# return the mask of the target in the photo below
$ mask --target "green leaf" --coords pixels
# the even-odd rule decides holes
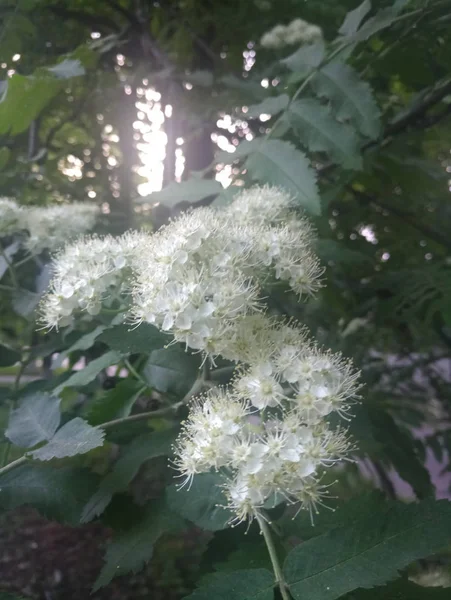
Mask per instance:
[[[74,468],[57,468],[36,464],[25,464],[0,476],[0,507],[6,510],[11,510],[23,505],[29,505],[35,508],[47,518],[75,525],[79,524],[81,510],[97,485],[97,476],[87,471]]]
[[[346,265],[351,264],[359,264],[371,262],[372,258],[363,253],[355,250],[349,250],[343,242],[339,242],[331,239],[318,239],[315,244],[315,250],[321,260],[325,262],[332,261],[335,263],[342,263]]]
[[[59,394],[64,388],[69,387],[85,386],[96,378],[101,371],[119,362],[123,354],[113,350],[106,353],[100,357],[92,361],[85,367],[72,375],[55,389],[55,394]]]
[[[4,147],[0,149],[0,170],[2,170],[7,164],[11,155],[11,151],[8,148]]]
[[[249,106],[247,111],[245,114],[246,118],[258,118],[261,114],[265,114],[274,115],[282,111],[288,106],[289,102],[289,97],[286,93],[278,96],[268,98],[257,104]]]
[[[206,70],[197,70],[193,72],[186,75],[186,80],[194,85],[202,87],[211,87],[214,81],[213,72]]]
[[[197,377],[201,362],[200,355],[188,354],[181,345],[171,345],[170,347],[153,350],[142,372],[143,376],[151,387],[163,393],[172,393],[178,396],[182,396],[188,392]]]
[[[171,448],[176,435],[171,431],[161,431],[143,435],[137,438],[127,447],[126,447],[110,473],[101,481],[99,488],[89,500],[84,508],[81,521],[86,523],[102,513],[111,501],[113,495],[126,489],[129,484],[137,474],[141,466],[148,460],[157,457],[171,454]]]
[[[401,579],[389,585],[371,590],[359,590],[346,596],[344,600],[449,600],[451,592],[450,587],[426,587],[418,585],[406,579]]]
[[[264,183],[270,183],[284,188],[296,197],[301,207],[314,215],[319,215],[321,211],[320,202],[316,182],[316,176],[306,156],[298,150],[289,142],[278,140],[267,140],[260,143],[257,148],[247,159],[245,165],[253,178]]]
[[[309,44],[302,46],[295,52],[281,61],[288,69],[296,73],[299,77],[295,79],[300,79],[308,75],[311,71],[319,66],[323,60],[325,55],[325,47],[323,41],[319,41],[313,44]]]
[[[371,2],[368,0],[364,0],[357,8],[347,13],[344,21],[339,30],[339,33],[344,36],[350,36],[355,34],[366,15],[370,12],[371,8]]]
[[[112,390],[106,392],[91,405],[86,415],[87,421],[92,425],[98,425],[114,419],[125,417],[129,415],[134,404],[142,391],[143,387],[142,383],[133,379],[127,378],[118,383]]]
[[[318,71],[312,79],[311,85],[319,96],[328,98],[338,119],[346,121],[351,120],[362,133],[371,138],[377,138],[380,132],[380,112],[374,99],[369,85],[359,78],[358,74],[349,66],[339,61],[335,61],[328,64]]]
[[[17,409],[12,412],[7,430],[5,434],[12,443],[23,448],[30,448],[41,442],[50,440],[54,435],[60,423],[60,399],[54,396],[50,396],[44,393],[37,393],[25,398]]]
[[[392,25],[397,16],[408,3],[411,0],[397,0],[392,6],[381,10],[374,16],[367,20],[357,32],[353,35],[352,39],[357,42],[363,41],[382,30]]]
[[[107,329],[107,326],[99,325],[92,331],[80,337],[75,343],[62,353],[64,356],[68,356],[71,353],[77,351],[81,351],[90,349],[94,344],[99,336]]]
[[[181,202],[185,202],[191,204],[199,201],[208,196],[220,193],[223,188],[221,184],[215,180],[197,179],[190,179],[179,183],[172,182],[162,190],[151,194],[138,200],[139,203],[161,203],[169,207],[173,207]]]
[[[66,79],[83,75],[85,74],[85,70],[83,66],[79,60],[70,59],[66,59],[52,67],[48,67],[47,70],[49,72],[59,79]]]
[[[16,135],[26,130],[52,98],[59,92],[63,83],[57,79],[50,75],[36,76],[27,76],[15,74],[7,81],[7,86],[0,103],[0,134],[7,134]]]
[[[39,295],[35,293],[28,290],[22,289],[22,290],[13,292],[12,297],[13,295],[12,304],[15,312],[19,315],[30,320],[33,312],[39,303],[40,297]]]
[[[347,124],[337,122],[331,114],[327,107],[321,104],[315,99],[308,98],[296,101],[290,105],[286,115],[294,130],[300,137],[301,144],[313,152],[328,152],[334,161],[350,169],[362,169],[362,161],[359,148],[359,140],[353,127]]]
[[[290,552],[285,562],[284,569],[285,577],[295,600],[307,599],[314,600],[333,600],[359,587],[370,588],[384,583],[398,576],[399,571],[414,561],[439,551],[451,542],[451,502],[428,500],[418,504],[405,505],[397,502],[384,512],[375,513],[371,511],[348,527],[335,529],[326,534],[305,542]]]
[[[265,569],[254,569],[252,570],[243,570],[230,573],[223,575],[217,575],[211,583],[194,591],[193,593],[186,597],[186,600],[273,600],[274,596],[273,588],[275,584],[273,576],[271,572]]]
[[[168,487],[166,492],[168,504],[171,510],[202,528],[211,531],[216,531],[228,527],[228,523],[233,516],[231,512],[221,507],[226,504],[226,498],[220,486],[222,481],[219,475],[215,473],[204,473],[195,476],[191,486],[179,487],[175,484]]]
[[[19,362],[21,358],[21,353],[3,344],[0,344],[0,367],[7,367],[12,366]]]
[[[24,600],[26,599],[22,596],[19,596],[14,594],[4,593],[0,592],[0,600]]]
[[[88,452],[95,448],[103,445],[105,434],[103,430],[89,425],[86,421],[78,417],[76,417],[61,427],[49,442],[44,446],[32,452],[33,458],[43,461],[51,460],[57,458],[71,457],[79,454],[83,454]]]
[[[155,327],[147,323],[143,323],[137,327],[131,328],[126,325],[119,325],[108,329],[101,334],[98,339],[106,344],[112,349],[125,354],[141,353],[148,354],[155,349],[161,348],[170,341],[170,337]]]
[[[105,558],[105,563],[99,576],[94,585],[93,592],[106,585],[115,577],[130,571],[136,572],[140,570],[148,560],[152,557],[154,544],[164,532],[176,529],[181,525],[180,520],[173,514],[159,501],[155,501],[149,504],[143,520],[128,530],[116,536],[107,547]]]

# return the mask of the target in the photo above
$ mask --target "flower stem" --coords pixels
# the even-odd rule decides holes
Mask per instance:
[[[287,585],[284,579],[281,567],[277,555],[270,529],[267,523],[262,516],[257,515],[256,517],[258,522],[266,544],[268,550],[276,580],[283,600],[291,600]]]

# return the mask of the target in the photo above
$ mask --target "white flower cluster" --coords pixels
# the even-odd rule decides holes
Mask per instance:
[[[279,49],[288,45],[313,43],[322,39],[323,35],[320,27],[311,24],[299,18],[297,18],[287,25],[277,25],[263,35],[260,41],[261,46],[268,49]]]
[[[357,374],[353,372],[351,365],[338,355],[322,352],[308,341],[305,332],[294,324],[280,324],[273,322],[263,314],[244,321],[240,333],[241,343],[236,347],[247,367],[235,380],[230,390],[212,390],[204,397],[195,401],[175,448],[176,465],[188,485],[196,474],[213,470],[220,471],[224,476],[224,486],[229,508],[235,513],[238,521],[252,519],[266,504],[286,500],[312,511],[317,503],[321,503],[321,470],[332,466],[345,455],[349,448],[349,443],[343,430],[330,428],[325,418],[333,411],[346,416],[351,401],[356,397],[358,389]]]
[[[99,208],[91,203],[76,203],[53,206],[30,206],[22,207],[12,200],[1,197],[0,202],[0,236],[4,236],[27,231],[28,235],[24,241],[25,248],[36,254],[41,252],[45,249],[52,251],[66,244],[68,240],[87,232],[93,228],[99,212]]]
[[[128,272],[132,294],[132,315],[135,323],[148,322],[173,335],[175,340],[211,355],[225,354],[230,334],[239,327],[240,319],[261,309],[261,299],[267,288],[280,280],[301,296],[312,294],[320,285],[321,267],[311,250],[312,234],[308,222],[296,214],[289,195],[276,188],[263,187],[244,192],[226,209],[201,208],[183,215],[155,234],[139,234],[140,248],[129,248],[133,270]],[[123,255],[123,238],[100,240],[95,238],[92,242],[85,240],[67,248],[56,261],[53,288],[43,305],[43,321],[49,326],[57,326],[59,317],[66,322],[77,309],[98,310],[112,284],[103,286],[101,274],[110,274],[116,254]],[[99,281],[97,286],[89,285],[89,304],[84,295],[72,293],[80,276],[83,281]],[[100,260],[98,245],[105,243]],[[66,289],[70,290],[70,298],[64,298]]]
[[[13,201],[7,198],[0,198],[0,237],[7,236],[17,232],[22,228],[23,209]]]
[[[75,243],[69,245],[57,255],[53,265],[53,277],[50,289],[41,304],[43,321],[47,327],[66,326],[73,322],[75,312],[82,310],[93,316],[99,313],[103,302],[121,301],[121,294],[128,290],[131,267],[140,254],[139,247],[148,237],[144,234],[130,232],[116,239],[111,236],[82,238]]]

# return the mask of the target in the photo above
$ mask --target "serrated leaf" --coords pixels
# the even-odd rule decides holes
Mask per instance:
[[[56,65],[52,67],[48,67],[47,70],[59,79],[66,79],[83,75],[85,74],[85,70],[83,66],[79,60],[73,59],[65,59]]]
[[[106,392],[91,405],[86,415],[87,421],[92,425],[99,425],[111,420],[128,416],[134,404],[142,391],[143,387],[142,383],[133,379],[127,378],[118,383],[113,389]]]
[[[25,464],[0,476],[0,507],[6,510],[11,510],[23,505],[28,505],[34,507],[47,518],[75,525],[79,524],[81,511],[87,500],[96,488],[98,478],[88,471],[74,468],[57,468],[36,464]]]
[[[281,61],[282,64],[295,73],[301,78],[305,77],[309,73],[320,65],[325,56],[325,46],[323,41],[318,41],[315,43],[302,46],[295,52]]]
[[[369,590],[359,590],[346,596],[343,600],[448,600],[451,596],[451,587],[426,587],[418,585],[406,579],[401,579],[389,585]]]
[[[61,427],[46,445],[32,452],[31,456],[36,459],[43,461],[51,460],[55,458],[64,458],[86,453],[97,447],[102,446],[104,441],[105,433],[102,429],[89,425],[86,421],[78,417],[76,417]]]
[[[219,475],[215,473],[204,473],[196,475],[190,487],[186,486],[182,488],[174,484],[167,488],[166,493],[168,504],[171,510],[202,528],[211,531],[215,531],[227,528],[228,523],[233,517],[232,513],[221,507],[227,504],[225,496],[220,486],[222,481]]]
[[[221,184],[215,180],[199,179],[191,179],[178,183],[172,182],[161,191],[155,192],[143,198],[139,199],[139,203],[160,203],[172,208],[180,202],[186,202],[190,204],[197,202],[208,196],[220,193],[223,188]]]
[[[246,118],[258,118],[261,114],[265,114],[274,115],[282,111],[288,106],[289,102],[289,96],[286,94],[282,94],[274,97],[269,97],[258,104],[253,105],[249,106],[247,111],[245,114]]]
[[[238,160],[246,157],[253,152],[258,148],[260,142],[257,138],[251,141],[245,140],[236,147],[234,152],[230,152],[225,150],[216,152],[215,157],[215,163],[230,164]]]
[[[60,423],[60,398],[43,393],[37,393],[25,398],[17,409],[12,412],[7,430],[5,432],[6,437],[14,444],[23,448],[30,448],[41,442],[52,439]]]
[[[286,116],[295,131],[300,137],[301,144],[313,152],[328,152],[334,161],[350,169],[362,169],[362,161],[359,148],[359,140],[353,127],[347,124],[337,122],[331,114],[327,107],[321,104],[315,99],[308,98],[296,101],[289,106]]]
[[[171,393],[182,396],[188,392],[197,377],[201,362],[200,354],[188,354],[181,345],[171,345],[166,348],[162,348],[152,351],[149,358],[144,367],[142,374],[149,386],[163,393]]]
[[[339,33],[344,36],[349,36],[355,34],[364,18],[368,14],[371,9],[371,2],[368,0],[364,0],[358,7],[351,11],[347,13],[343,23],[339,29]]]
[[[193,593],[186,597],[186,600],[273,600],[274,596],[274,578],[271,572],[265,569],[254,569],[237,571],[223,575],[216,575],[211,583],[194,591]]]
[[[357,42],[364,41],[373,35],[386,28],[392,25],[392,24],[398,15],[408,3],[411,0],[397,0],[392,6],[381,10],[365,22],[362,26],[355,34],[352,39]]]
[[[106,548],[105,563],[99,576],[94,585],[93,592],[106,585],[115,577],[130,571],[136,572],[140,570],[148,560],[152,557],[154,544],[163,533],[179,528],[181,524],[179,519],[167,509],[165,505],[158,501],[150,502],[143,520],[127,531],[116,536]]]
[[[324,535],[311,539],[292,550],[287,557],[284,567],[285,577],[295,600],[333,600],[357,588],[370,588],[384,583],[397,577],[400,571],[414,561],[439,551],[451,542],[451,501],[436,501],[431,499],[418,504],[407,504],[397,503],[384,512],[375,513],[371,512],[348,527],[335,529]]]
[[[267,140],[260,142],[256,150],[248,156],[245,165],[252,177],[264,183],[270,183],[284,188],[296,198],[302,208],[314,215],[319,215],[321,211],[320,201],[318,193],[315,174],[306,156],[298,150],[289,142],[278,140]]]
[[[163,347],[172,340],[169,336],[150,324],[143,323],[137,327],[131,328],[126,325],[118,325],[108,329],[101,334],[98,339],[106,344],[112,349],[125,354],[142,353],[149,354],[154,350]]]
[[[369,85],[359,78],[358,74],[349,66],[339,61],[335,61],[326,65],[315,74],[311,82],[313,88],[319,96],[328,98],[338,119],[346,121],[350,119],[364,135],[370,138],[377,138],[380,132],[380,112],[374,99]]]
[[[82,516],[82,522],[88,522],[103,512],[110,502],[113,495],[126,489],[129,484],[134,478],[143,464],[148,460],[160,456],[169,455],[173,452],[171,448],[175,438],[175,434],[171,431],[161,431],[143,435],[137,438],[127,447],[126,447],[110,473],[101,481],[99,488],[89,500],[84,508]]]
[[[85,367],[76,372],[54,390],[57,395],[65,388],[70,387],[85,386],[96,378],[101,371],[117,363],[121,360],[123,353],[111,350],[100,357],[92,361]]]

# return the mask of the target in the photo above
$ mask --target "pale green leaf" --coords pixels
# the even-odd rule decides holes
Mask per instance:
[[[302,46],[295,52],[281,61],[287,68],[295,73],[301,78],[305,77],[309,73],[320,65],[324,58],[325,54],[325,47],[323,41],[318,41],[315,43]]]
[[[40,448],[30,453],[34,458],[43,461],[51,460],[55,458],[64,458],[86,453],[95,448],[103,445],[105,434],[103,430],[90,425],[83,419],[76,417],[61,427],[47,444]]]
[[[52,67],[48,67],[47,70],[59,79],[66,79],[83,75],[85,74],[85,70],[83,66],[79,60],[73,59],[65,59],[56,65]]]
[[[408,3],[411,0],[398,0],[390,7],[381,10],[365,22],[362,26],[355,34],[352,39],[357,42],[363,41],[382,30],[392,25],[398,15]]]
[[[222,479],[217,473],[203,473],[195,476],[191,486],[180,487],[176,484],[171,485],[167,490],[167,496],[168,506],[176,513],[206,530],[215,531],[223,529],[227,527],[229,522],[233,517],[232,513],[222,507],[228,503],[221,487]]]
[[[266,140],[259,143],[256,150],[248,156],[245,166],[253,178],[263,183],[268,183],[282,187],[296,198],[300,206],[313,215],[319,215],[321,211],[320,200],[318,193],[315,174],[306,156],[298,150],[289,142],[278,140]]]
[[[416,560],[434,554],[451,543],[451,502],[431,500],[409,505],[401,503],[392,504],[386,511],[377,512],[371,511],[348,527],[334,529],[327,533],[303,543],[290,552],[285,562],[284,571],[291,593],[296,600],[333,600],[357,588],[369,588],[380,585],[397,577],[400,571]]]
[[[211,583],[194,591],[193,593],[186,597],[186,600],[273,600],[274,596],[273,588],[275,584],[273,576],[271,572],[265,569],[253,569],[251,570],[243,570],[215,576]]]
[[[329,99],[336,115],[339,120],[351,120],[361,132],[365,136],[372,138],[378,137],[380,130],[380,112],[374,99],[369,85],[359,78],[358,74],[349,66],[339,61],[335,61],[328,64],[318,71],[312,79],[311,84],[318,95]]]
[[[349,36],[355,34],[364,18],[368,14],[371,9],[371,2],[368,0],[364,0],[358,7],[351,11],[347,13],[344,21],[339,30],[339,33],[344,36]]]
[[[12,412],[7,430],[5,434],[12,443],[23,448],[30,448],[41,442],[52,439],[60,423],[60,399],[56,397],[43,393],[39,393],[26,397],[18,408]]]
[[[89,500],[84,508],[81,520],[84,522],[90,521],[103,512],[110,502],[114,494],[126,490],[128,485],[134,478],[143,464],[148,460],[159,456],[170,455],[172,452],[172,445],[175,439],[175,432],[166,430],[142,435],[135,439],[129,446],[124,449],[122,454],[113,467],[112,471],[100,482],[99,488]]]
[[[186,80],[192,84],[197,86],[204,87],[211,87],[214,81],[213,72],[206,70],[199,70],[186,74]]]
[[[146,514],[142,521],[138,523],[130,529],[114,537],[113,541],[107,546],[104,565],[100,574],[94,585],[93,592],[106,585],[115,577],[130,571],[136,572],[140,570],[148,560],[152,557],[154,544],[163,533],[180,527],[180,520],[165,507],[162,503],[155,501],[148,504]]]
[[[190,204],[197,202],[208,196],[220,193],[222,189],[222,185],[215,180],[199,179],[190,179],[179,183],[172,182],[162,190],[151,194],[138,200],[139,203],[161,203],[168,207],[172,207],[181,202],[186,202]]]
[[[286,94],[282,94],[278,96],[270,97],[257,104],[249,106],[245,114],[245,118],[258,118],[261,114],[265,114],[274,115],[282,111],[288,106],[289,102],[289,96]]]
[[[97,477],[88,471],[74,468],[56,468],[39,464],[25,464],[0,476],[0,508],[11,510],[23,505],[28,505],[34,507],[47,518],[75,525],[79,524],[81,511],[87,500],[91,496],[97,485]]]
[[[64,388],[69,387],[85,386],[96,378],[100,372],[112,365],[116,364],[120,361],[123,354],[113,350],[92,361],[85,367],[76,372],[72,375],[55,389],[55,393],[59,394]]]
[[[321,104],[315,99],[307,98],[293,102],[287,111],[286,116],[295,131],[300,137],[301,144],[313,152],[328,152],[334,161],[350,169],[359,169],[363,166],[359,148],[359,140],[353,127],[347,124],[339,123],[330,113],[327,107]]]
[[[80,337],[75,343],[62,353],[66,356],[73,352],[83,350],[87,350],[92,347],[97,339],[106,328],[107,326],[99,325],[92,331]]]

